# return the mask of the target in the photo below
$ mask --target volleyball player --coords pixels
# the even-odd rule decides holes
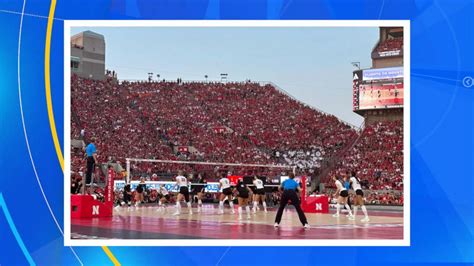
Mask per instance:
[[[130,184],[125,184],[123,192],[123,199],[120,203],[120,204],[116,206],[117,208],[126,204],[128,205],[128,208],[130,208],[132,199],[132,193]]]
[[[235,189],[234,188],[234,192],[237,191],[238,195],[238,203],[239,207],[238,208],[239,220],[242,220],[242,206],[245,206],[246,209],[247,219],[250,219],[250,207],[248,206],[249,196],[249,192],[250,192],[249,188],[245,185],[241,179],[240,178]]]
[[[198,202],[198,207],[197,212],[201,212],[202,208],[202,200],[204,196],[206,185],[207,187],[207,180],[199,174],[198,175],[198,185],[195,185],[194,187],[194,191],[196,194]]]
[[[334,195],[334,197],[338,197],[336,207],[336,213],[332,216],[338,218],[339,216],[340,210],[340,206],[341,204],[346,207],[349,213],[349,220],[354,220],[354,218],[350,209],[350,208],[347,203],[348,193],[347,189],[343,186],[342,182],[335,176],[333,177],[336,187],[336,191]]]
[[[369,222],[370,220],[368,216],[367,209],[366,209],[363,196],[364,196],[360,183],[360,181],[356,176],[356,174],[353,170],[351,173],[350,181],[352,188],[355,192],[356,194],[356,198],[354,203],[353,212],[354,220],[357,214],[358,206],[361,206],[361,208],[364,214],[364,218],[360,220],[362,221],[360,222]]]
[[[265,200],[265,192],[264,185],[263,181],[256,176],[254,176],[253,184],[255,185],[255,189],[253,205],[253,213],[256,213],[257,207],[259,203],[260,199],[262,202],[262,204],[264,208],[264,212],[267,212],[267,206]]]
[[[187,213],[192,214],[192,207],[189,196],[188,182],[186,177],[184,177],[182,171],[178,171],[178,175],[176,178],[176,185],[178,186],[179,190],[179,191],[176,202],[176,206],[177,210],[174,214],[175,215],[180,215],[181,211],[181,201],[184,199],[187,205],[189,212]]]
[[[346,172],[346,175],[343,176],[343,184],[347,191],[349,192],[351,186],[350,183],[349,176],[349,172]],[[349,195],[347,198],[347,204],[349,207],[348,211],[349,210],[352,210],[351,200]],[[348,217],[351,215],[347,214],[346,217]],[[345,206],[344,209],[347,209]]]
[[[135,203],[135,207],[137,207],[142,203],[144,202],[144,195],[146,188],[145,178],[143,176],[140,180],[140,182],[137,187],[136,190]]]
[[[310,227],[308,223],[305,215],[300,205],[300,200],[296,192],[301,190],[298,184],[294,179],[295,177],[294,173],[290,173],[289,178],[283,182],[279,188],[279,190],[283,192],[281,198],[280,205],[276,215],[274,227],[279,227],[284,209],[290,200],[297,212],[299,217],[300,221],[305,229],[309,229]]]
[[[253,185],[249,187],[250,189],[250,199],[252,203],[253,206],[253,202],[256,201],[256,189],[255,185]],[[257,211],[261,209],[259,208],[257,204]],[[253,183],[253,180],[252,181]]]
[[[225,174],[224,174],[222,178],[219,181],[219,187],[221,190],[221,192],[219,200],[219,214],[223,214],[224,212],[224,202],[226,198],[229,202],[232,214],[236,214],[234,209],[232,193],[233,193],[231,186],[230,181]]]
[[[170,195],[164,184],[161,184],[158,189],[159,200],[158,202],[159,206],[158,210],[160,211],[165,209],[165,208],[164,204],[170,201]]]

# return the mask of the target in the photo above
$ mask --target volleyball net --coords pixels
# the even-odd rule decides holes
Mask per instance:
[[[277,189],[284,180],[288,178],[289,173],[293,172],[295,175],[297,170],[295,166],[284,165],[264,164],[231,163],[225,162],[182,161],[134,158],[126,158],[126,177],[124,181],[116,182],[116,187],[119,188],[127,183],[131,184],[132,190],[143,179],[146,183],[148,188],[154,189],[163,184],[170,191],[174,192],[178,189],[175,185],[175,177],[180,173],[188,179],[191,187],[203,185],[198,180],[203,177],[207,182],[204,192],[213,193],[219,192],[219,179],[225,176],[230,180],[231,184],[235,185],[240,178],[249,187],[253,187],[253,180],[255,176],[263,181],[267,192]],[[301,177],[297,176],[295,181],[301,181]]]

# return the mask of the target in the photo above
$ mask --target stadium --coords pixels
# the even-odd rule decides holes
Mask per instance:
[[[273,81],[230,81],[224,72],[219,80],[165,80],[150,73],[147,80],[120,80],[118,71],[105,69],[105,37],[92,31],[85,31],[71,37],[70,118],[70,176],[66,176],[71,186],[71,238],[84,240],[95,239],[385,239],[403,239],[404,173],[404,142],[403,99],[404,93],[403,50],[403,27],[379,27],[379,39],[372,48],[371,67],[364,69],[355,61],[351,84],[347,84],[347,90],[352,90],[352,111],[364,118],[364,123],[359,127],[297,99]],[[275,228],[275,216],[282,198],[281,185],[293,175],[301,190],[299,197],[309,228],[302,228],[293,205],[286,208],[280,226]],[[241,183],[248,187],[251,201],[243,206],[238,203],[236,190],[225,200],[221,199],[223,178],[229,179],[232,189]],[[178,194],[182,194],[176,176],[185,177],[191,207],[176,214]],[[350,220],[357,196],[349,180],[355,176],[363,192],[365,221],[361,210]],[[338,201],[340,189],[336,182],[343,184],[348,193],[349,208]],[[258,178],[264,185],[264,197],[255,200]],[[92,157],[87,148],[93,142],[95,163],[88,164]],[[252,207],[251,214],[244,212],[245,207]],[[91,180],[85,180],[90,168]]]

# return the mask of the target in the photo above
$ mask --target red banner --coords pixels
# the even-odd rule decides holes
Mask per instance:
[[[114,193],[114,189],[115,171],[112,169],[114,168],[109,168],[108,171],[108,175],[107,184],[105,190],[106,199],[105,197],[105,203],[108,203],[113,204],[114,198],[113,191]]]

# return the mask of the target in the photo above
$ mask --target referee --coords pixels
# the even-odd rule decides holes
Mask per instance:
[[[97,162],[97,153],[95,145],[94,146],[95,139],[96,138],[92,137],[89,144],[86,146],[85,150],[87,158],[86,179],[85,186],[89,186],[92,185],[92,175],[95,165]],[[84,195],[86,191],[87,190],[84,190]]]
[[[305,229],[309,229],[310,227],[308,223],[305,215],[300,205],[300,201],[296,192],[300,190],[298,183],[294,179],[295,177],[293,173],[289,173],[289,178],[283,182],[279,188],[280,191],[283,191],[281,198],[280,205],[276,215],[274,227],[279,227],[284,209],[288,203],[289,200],[291,200],[291,203],[295,208],[298,214],[300,221]]]

